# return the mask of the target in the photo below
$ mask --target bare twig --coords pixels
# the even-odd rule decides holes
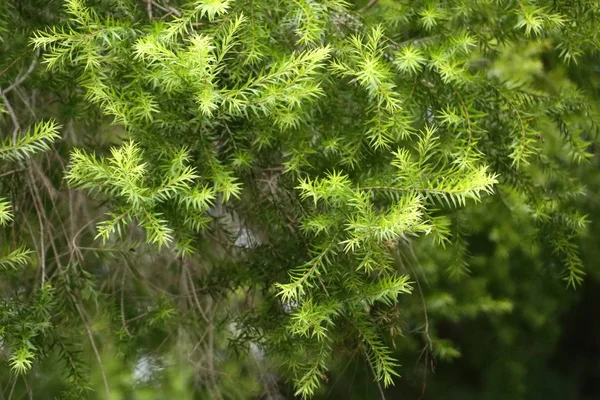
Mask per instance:
[[[216,392],[216,397],[221,400],[224,400],[220,392],[219,392],[217,383],[215,379],[215,372],[213,356],[214,352],[214,324],[211,319],[211,323],[208,329],[208,341],[207,345],[208,367],[210,371],[208,375],[212,385]],[[214,319],[214,312],[213,317]]]
[[[33,393],[28,383],[26,378],[24,376],[23,378],[24,382],[28,395],[29,399],[32,400],[33,400]]]
[[[358,12],[361,13],[373,7],[378,1],[379,0],[370,0],[365,6],[361,8]]]
[[[39,47],[36,51],[35,57],[34,57],[27,70],[22,74],[10,85],[5,89],[1,90],[2,94],[5,94],[9,92],[17,87],[32,73],[37,63],[40,54],[40,50]]]
[[[326,395],[326,398],[329,398],[330,395],[334,389],[336,385],[342,378],[344,374],[356,357],[355,353],[349,360],[348,362],[334,382],[329,386],[329,389]]]
[[[127,327],[127,324],[125,319],[124,304],[125,281],[125,280],[127,269],[123,267],[123,270],[121,282],[120,304],[121,308],[121,315],[123,327],[128,336],[131,336],[131,334]]]
[[[45,239],[45,233],[44,218],[42,218],[43,208],[43,204],[39,195],[39,191],[35,185],[35,181],[32,172],[31,168],[28,168],[28,178],[29,188],[33,199],[33,203],[36,210],[36,215],[37,215],[40,228],[40,247],[39,258],[41,274],[41,285],[43,286],[45,282],[46,276],[46,251],[44,237]]]
[[[74,302],[78,311],[83,322],[98,363],[104,384],[106,395],[106,399],[109,400],[111,399],[110,393],[110,389],[107,376],[103,364],[101,357],[93,337],[93,333],[91,329],[88,321],[85,312],[80,305],[79,301],[75,300]]]
[[[373,367],[370,362],[368,364],[372,372],[374,377],[375,377],[375,381],[377,385],[380,395],[380,396],[382,400],[386,400],[386,398],[382,387],[380,383],[376,378],[377,376]]]
[[[184,260],[182,264],[184,264],[182,266],[184,269],[183,273],[187,275],[192,295],[196,306],[203,319],[204,319],[207,324],[212,325],[212,321],[209,320],[206,315],[199,301],[196,291],[195,285],[193,282],[192,277],[189,271],[189,268],[186,261]]]
[[[147,12],[149,20],[151,20],[153,19],[152,4],[153,3],[152,0],[146,0],[146,4]]]
[[[10,116],[13,124],[13,130],[12,134],[13,140],[13,144],[16,144],[17,140],[17,134],[18,132],[21,128],[16,114],[10,103],[10,102],[4,93],[4,91],[0,90],[0,97],[3,101]]]
[[[427,347],[432,350],[433,345],[432,340],[429,334],[429,322],[426,304],[423,293],[419,278],[418,277],[412,266],[409,265],[409,267],[413,273],[417,286],[422,304],[425,322],[424,329],[423,333],[427,343]]]
[[[425,395],[425,391],[427,386],[427,372],[429,361],[429,354],[433,349],[433,345],[432,340],[429,333],[429,321],[427,309],[422,288],[420,283],[420,279],[409,261],[407,259],[407,263],[415,279],[422,304],[425,323],[423,333],[426,343],[419,356],[418,362],[423,354],[425,354],[425,371],[423,379],[421,397],[420,395],[419,400]],[[408,247],[412,253],[413,257],[418,261],[415,256],[411,246]]]
[[[9,393],[8,400],[11,400],[13,395],[14,390],[18,379],[18,375],[15,375],[14,378],[13,385],[12,383],[11,389]]]
[[[149,0],[152,4],[154,6],[170,14],[173,14],[177,16],[177,17],[181,17],[182,15],[182,13],[178,10],[173,7],[169,6],[164,6],[160,4],[153,0]]]
[[[17,87],[14,92],[15,92],[17,96],[18,96],[25,106],[25,107],[37,122],[38,119],[37,116],[32,106],[31,102],[27,99],[23,93],[24,89],[20,87]]]
[[[23,171],[23,169],[17,169],[9,171],[8,171],[4,173],[0,174],[0,178],[2,178],[13,174],[19,172]]]
[[[21,59],[21,55],[20,57],[15,58],[4,70],[0,71],[0,76],[1,76],[7,71],[16,63]]]

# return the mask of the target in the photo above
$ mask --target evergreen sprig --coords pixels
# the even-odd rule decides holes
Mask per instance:
[[[16,161],[20,161],[37,153],[50,150],[50,144],[60,137],[59,132],[60,126],[53,120],[49,120],[34,125],[27,131],[25,135],[14,139],[10,138],[5,139],[0,145],[0,160]]]
[[[579,208],[587,169],[598,129],[593,95],[577,81],[576,73],[600,47],[596,2],[514,1],[372,1],[363,7],[349,1],[183,0],[143,2],[64,0],[62,10],[25,37],[42,56],[45,71],[26,68],[2,93],[2,128],[11,127],[16,134],[2,136],[0,161],[27,164],[27,189],[20,192],[10,171],[0,182],[24,208],[0,198],[0,226],[16,220],[12,230],[1,228],[2,239],[13,234],[36,250],[39,278],[18,281],[37,283],[27,296],[0,294],[1,337],[11,349],[9,364],[15,373],[25,374],[42,355],[55,350],[65,365],[75,394],[88,390],[78,357],[66,343],[85,332],[101,370],[103,343],[116,342],[123,353],[159,355],[163,348],[192,349],[184,356],[206,373],[201,380],[215,390],[225,385],[214,370],[228,362],[225,338],[233,336],[247,348],[260,348],[263,365],[287,366],[297,396],[312,397],[335,367],[338,354],[363,354],[375,379],[388,387],[399,374],[399,362],[391,346],[404,325],[425,324],[411,329],[424,337],[426,354],[450,361],[461,353],[435,330],[437,322],[516,310],[511,301],[491,297],[488,282],[499,277],[471,266],[470,233],[486,231],[494,242],[490,265],[509,259],[508,250],[535,255],[539,246],[549,246],[547,265],[560,258],[567,285],[577,287],[585,274],[577,243],[589,225]],[[1,253],[0,268],[10,279],[27,264],[32,252],[21,247]],[[43,165],[22,162],[41,151],[53,151]],[[9,47],[7,18],[0,12],[1,45]],[[470,272],[478,276],[446,287],[447,274],[456,279]],[[21,57],[0,68],[10,76]],[[204,346],[212,357],[199,359],[197,347]],[[525,236],[533,238],[530,251],[520,246]],[[42,106],[37,90],[53,100]],[[65,126],[65,140],[58,142],[60,125]],[[111,394],[109,378],[103,376],[106,393]],[[6,15],[22,18],[13,6]],[[521,227],[508,226],[514,215]],[[101,320],[102,333],[91,328]],[[22,136],[19,127],[32,126]]]

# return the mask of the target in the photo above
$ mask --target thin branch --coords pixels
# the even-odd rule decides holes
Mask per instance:
[[[377,385],[380,395],[380,396],[382,400],[386,400],[386,398],[382,387],[379,381],[378,379],[377,381],[377,374],[376,374],[374,369],[370,362],[368,362],[368,364],[375,378],[375,381]]]
[[[16,63],[22,58],[22,56],[18,56],[20,57],[15,58],[4,70],[0,71],[0,76],[1,76],[7,71]]]
[[[153,19],[152,4],[153,3],[152,0],[145,0],[146,2],[146,7],[149,20],[151,20]]]
[[[362,13],[367,10],[373,7],[379,1],[377,0],[371,0],[357,12]]]
[[[10,116],[13,123],[13,127],[14,127],[12,134],[13,140],[13,144],[16,145],[17,141],[17,134],[21,128],[16,114],[10,103],[10,102],[2,90],[0,90],[0,96],[5,104],[7,110]]]
[[[26,378],[24,376],[23,378],[24,382],[28,395],[29,399],[32,400],[33,400],[33,393],[28,383]]]
[[[128,268],[123,268],[122,278],[121,281],[120,300],[121,314],[122,324],[124,329],[128,336],[131,336],[131,334],[127,327],[127,324],[125,319],[124,304],[125,281],[125,280],[127,269]]]
[[[215,391],[216,397],[221,400],[224,400],[220,392],[219,392],[217,383],[215,377],[215,372],[213,356],[214,352],[214,326],[212,322],[208,329],[208,342],[206,346],[207,347],[208,365],[209,372],[208,374],[212,385]]]
[[[92,347],[98,362],[103,381],[106,394],[106,399],[109,400],[111,399],[110,393],[110,389],[107,376],[103,364],[100,354],[94,340],[92,331],[87,320],[85,313],[82,309],[78,301],[74,301],[76,307],[82,319]]]
[[[4,173],[0,174],[0,178],[2,178],[11,175],[15,173],[24,171],[24,169],[17,169],[9,171],[8,171]]]
[[[192,277],[189,271],[189,268],[185,259],[182,264],[184,274],[187,275],[188,280],[191,290],[192,295],[193,293],[193,299],[198,310],[202,317],[209,326],[212,326],[212,321],[209,320],[204,311],[199,301],[196,291],[195,285],[192,279]]]
[[[42,218],[43,208],[43,204],[40,197],[39,192],[36,186],[32,171],[31,164],[29,163],[29,168],[27,168],[28,176],[28,185],[33,199],[33,203],[36,210],[36,215],[37,215],[40,228],[40,247],[39,258],[41,274],[41,286],[43,286],[45,282],[46,278],[46,260],[45,235],[45,231],[44,218]],[[53,237],[50,233],[48,237]]]
[[[328,391],[326,395],[326,398],[330,398],[329,397],[333,391],[336,385],[342,378],[344,374],[356,357],[356,354],[353,354],[346,365],[339,374],[339,375],[336,379],[330,386]],[[258,362],[255,361],[257,364],[258,366]],[[352,382],[352,381],[353,380],[349,381]]]
[[[5,89],[1,90],[2,94],[5,94],[9,92],[17,87],[32,73],[37,63],[40,53],[40,49],[39,47],[36,51],[35,57],[34,57],[27,70],[20,76],[10,85]]]
[[[172,13],[178,17],[182,17],[182,13],[178,10],[173,7],[169,6],[164,6],[160,4],[153,0],[150,0],[150,3],[154,6],[170,14]]]
[[[432,340],[429,333],[429,321],[427,308],[419,278],[416,272],[408,259],[407,260],[407,264],[411,271],[415,279],[422,304],[425,323],[423,333],[426,341],[426,345],[420,353],[418,362],[423,354],[425,354],[425,363],[424,361],[425,371],[422,386],[422,391],[421,395],[418,400],[419,400],[424,396],[427,385],[427,372],[429,361],[429,352],[433,350],[433,345]],[[412,254],[415,258],[416,262],[418,262],[413,252]],[[408,247],[412,251],[412,247]]]
[[[14,390],[18,379],[18,375],[15,375],[13,383],[11,387],[11,389],[9,393],[8,400],[11,400],[13,395]]]
[[[25,106],[25,107],[30,113],[33,117],[35,121],[39,121],[38,120],[37,116],[29,100],[26,99],[24,94],[23,93],[23,88],[18,86],[15,90],[16,95],[18,96]]]

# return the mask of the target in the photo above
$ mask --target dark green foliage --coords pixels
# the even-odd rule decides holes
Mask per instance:
[[[127,371],[145,364],[151,376],[137,381],[143,388],[172,382],[178,395],[241,399],[276,392],[277,382],[291,382],[294,396],[323,395],[330,376],[344,376],[348,364],[361,363],[382,392],[404,374],[401,359],[417,354],[424,368],[408,369],[409,379],[424,379],[434,362],[454,362],[465,354],[460,347],[477,343],[476,324],[486,325],[510,349],[524,334],[516,327],[525,320],[539,336],[560,307],[556,299],[581,285],[586,274],[579,248],[589,221],[581,202],[597,178],[593,148],[597,133],[597,82],[588,85],[600,40],[597,25],[600,7],[595,0],[574,2],[493,0],[411,1],[379,0],[360,5],[337,0],[53,1],[2,1],[1,5],[0,118],[0,241],[2,344],[11,374],[6,383],[28,386],[27,373],[48,373],[48,360],[59,362],[56,388],[70,396],[120,397],[136,387]],[[503,372],[490,367],[485,378],[495,383]],[[525,395],[527,391],[515,389],[507,399]],[[558,333],[543,338],[555,342]]]

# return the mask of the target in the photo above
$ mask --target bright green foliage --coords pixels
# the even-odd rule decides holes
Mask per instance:
[[[7,254],[0,255],[0,268],[4,270],[15,269],[25,266],[29,260],[30,250],[22,248],[19,248],[14,250]]]
[[[403,371],[393,346],[419,342],[426,356],[449,361],[461,356],[460,350],[436,331],[434,321],[505,315],[515,308],[510,299],[496,295],[470,273],[467,232],[480,230],[481,209],[501,209],[488,224],[493,227],[513,215],[519,218],[531,246],[548,248],[568,286],[577,288],[585,274],[577,243],[589,222],[576,203],[586,191],[574,172],[585,170],[597,132],[594,97],[566,73],[600,46],[600,34],[594,22],[600,12],[596,0],[575,2],[491,0],[433,2],[380,0],[366,5],[336,0],[255,0],[109,1],[61,0],[52,20],[40,22],[24,36],[43,66],[37,73],[39,89],[60,104],[39,108],[45,122],[26,111],[31,102],[15,93],[28,76],[19,72],[3,93],[1,161],[27,170],[28,198],[36,209],[16,208],[0,199],[0,223],[39,224],[1,237],[22,239],[35,250],[41,283],[27,301],[14,298],[1,316],[11,350],[10,365],[14,373],[25,374],[41,353],[60,359],[68,373],[68,393],[78,396],[88,389],[84,370],[66,343],[78,337],[74,347],[85,345],[98,363],[106,397],[112,393],[96,331],[105,329],[104,347],[116,346],[125,366],[135,357],[179,354],[197,367],[211,393],[230,386],[226,378],[217,382],[215,370],[239,349],[243,366],[262,363],[293,383],[296,396],[313,397],[339,368],[340,358],[363,357],[377,383],[389,388]],[[7,274],[25,268],[30,252],[19,247],[0,256],[0,265]],[[34,162],[39,152],[51,150],[45,161]],[[6,16],[20,15],[9,1]],[[65,142],[52,148],[60,130]],[[1,15],[0,34],[10,28]],[[26,134],[16,135],[26,123],[32,126]]]
[[[15,309],[4,301],[0,306],[0,321],[2,321],[2,333],[3,339],[13,350],[12,354],[9,360],[10,367],[18,374],[26,373],[32,366],[33,361],[36,356],[37,348],[35,344],[46,334],[50,331],[51,327],[50,317],[51,311],[54,307],[53,288],[48,285],[44,285],[40,290],[35,297],[30,300],[30,304],[22,304],[20,308]]]
[[[22,161],[36,153],[49,150],[49,143],[51,143],[59,137],[58,132],[59,126],[53,121],[49,121],[36,124],[23,136],[17,138],[15,130],[13,137],[9,137],[0,144],[0,160],[5,161]],[[0,197],[0,225],[5,225],[12,220],[11,205],[4,199]]]
[[[47,122],[34,125],[23,137],[15,137],[14,139],[8,138],[0,145],[0,160],[19,161],[36,153],[49,150],[49,143],[51,143],[59,137],[58,132],[59,128],[53,120]]]
[[[8,202],[4,199],[0,199],[0,225],[5,225],[9,223],[12,219],[11,207],[9,202]]]
[[[214,189],[207,187],[192,187],[193,182],[198,178],[194,168],[189,166],[189,155],[184,151],[180,151],[170,156],[167,162],[152,169],[144,162],[140,148],[131,142],[119,148],[112,148],[110,161],[99,160],[93,155],[88,155],[76,150],[71,156],[71,167],[66,176],[72,186],[106,194],[111,200],[123,202],[118,214],[110,213],[112,218],[98,226],[98,235],[104,242],[116,233],[120,237],[124,227],[130,221],[134,219],[145,229],[148,242],[157,244],[159,248],[172,242],[172,229],[167,225],[168,221],[161,218],[165,213],[174,214],[172,218],[183,223],[177,233],[188,240],[179,242],[186,246],[192,235],[207,225],[210,220],[204,215],[210,207],[215,197]],[[229,185],[221,185],[221,192],[225,198],[238,193],[237,185],[233,183]],[[160,184],[154,188],[150,186],[152,176],[160,176]],[[164,204],[172,203],[181,206],[180,212],[169,207]]]

